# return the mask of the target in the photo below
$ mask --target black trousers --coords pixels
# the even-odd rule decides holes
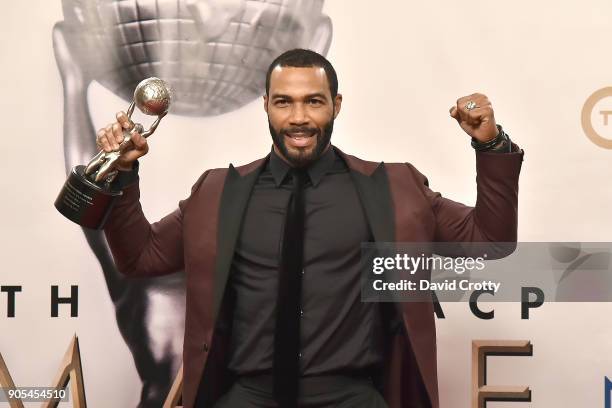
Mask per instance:
[[[355,377],[336,375],[326,375],[315,377],[305,377],[300,380],[299,397],[299,408],[388,408],[387,404],[373,384],[369,377]],[[239,377],[227,393],[218,400],[213,408],[281,408],[274,400],[272,392],[273,388],[273,375],[259,375],[250,377]]]

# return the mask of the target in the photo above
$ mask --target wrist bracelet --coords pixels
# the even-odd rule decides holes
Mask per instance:
[[[497,129],[498,129],[498,133],[495,138],[489,141],[485,142],[480,142],[475,138],[472,137],[471,145],[475,150],[479,151],[483,151],[488,150],[499,143],[499,142],[503,140],[507,140],[507,136],[500,125],[496,125]]]

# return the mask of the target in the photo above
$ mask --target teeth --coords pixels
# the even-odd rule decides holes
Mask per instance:
[[[289,133],[288,135],[292,138],[301,138],[308,137],[311,135],[304,133]]]

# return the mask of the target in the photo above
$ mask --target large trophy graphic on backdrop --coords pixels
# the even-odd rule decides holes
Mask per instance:
[[[88,87],[94,81],[129,103],[132,98],[132,92],[139,82],[148,77],[161,77],[173,86],[173,99],[170,114],[205,117],[234,111],[261,96],[265,89],[265,72],[270,62],[280,53],[293,48],[309,48],[326,55],[332,40],[331,19],[322,12],[325,0],[62,0],[64,19],[53,28],[53,47],[64,89],[64,122],[63,143],[67,176],[75,165],[88,163],[98,150],[95,141],[95,132],[88,106]],[[161,407],[173,380],[180,367],[184,326],[184,277],[182,273],[152,279],[128,280],[117,271],[102,231],[82,228],[89,246],[100,262],[111,299],[115,307],[118,327],[133,356],[136,369],[143,384],[140,397],[140,407]]]
[[[134,92],[133,100],[127,111],[127,115],[131,123],[131,128],[124,130],[124,140],[115,151],[107,152],[101,150],[91,159],[87,165],[78,165],[73,168],[55,202],[56,208],[66,217],[84,227],[96,229],[102,228],[111,210],[116,199],[121,196],[122,192],[113,188],[112,183],[119,173],[115,166],[122,153],[128,150],[131,146],[131,137],[134,132],[140,133],[146,138],[153,134],[162,119],[167,113],[170,105],[171,91],[167,84],[159,78],[152,77],[146,79],[139,83]],[[144,114],[158,116],[146,132],[141,123],[132,123],[131,118],[136,106]]]

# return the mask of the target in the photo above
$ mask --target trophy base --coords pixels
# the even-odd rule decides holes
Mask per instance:
[[[122,195],[122,191],[114,191],[97,185],[90,181],[84,174],[85,166],[80,165],[73,168],[54,204],[57,210],[67,218],[83,227],[94,229],[99,229],[103,228],[105,222],[114,205],[116,199]]]

